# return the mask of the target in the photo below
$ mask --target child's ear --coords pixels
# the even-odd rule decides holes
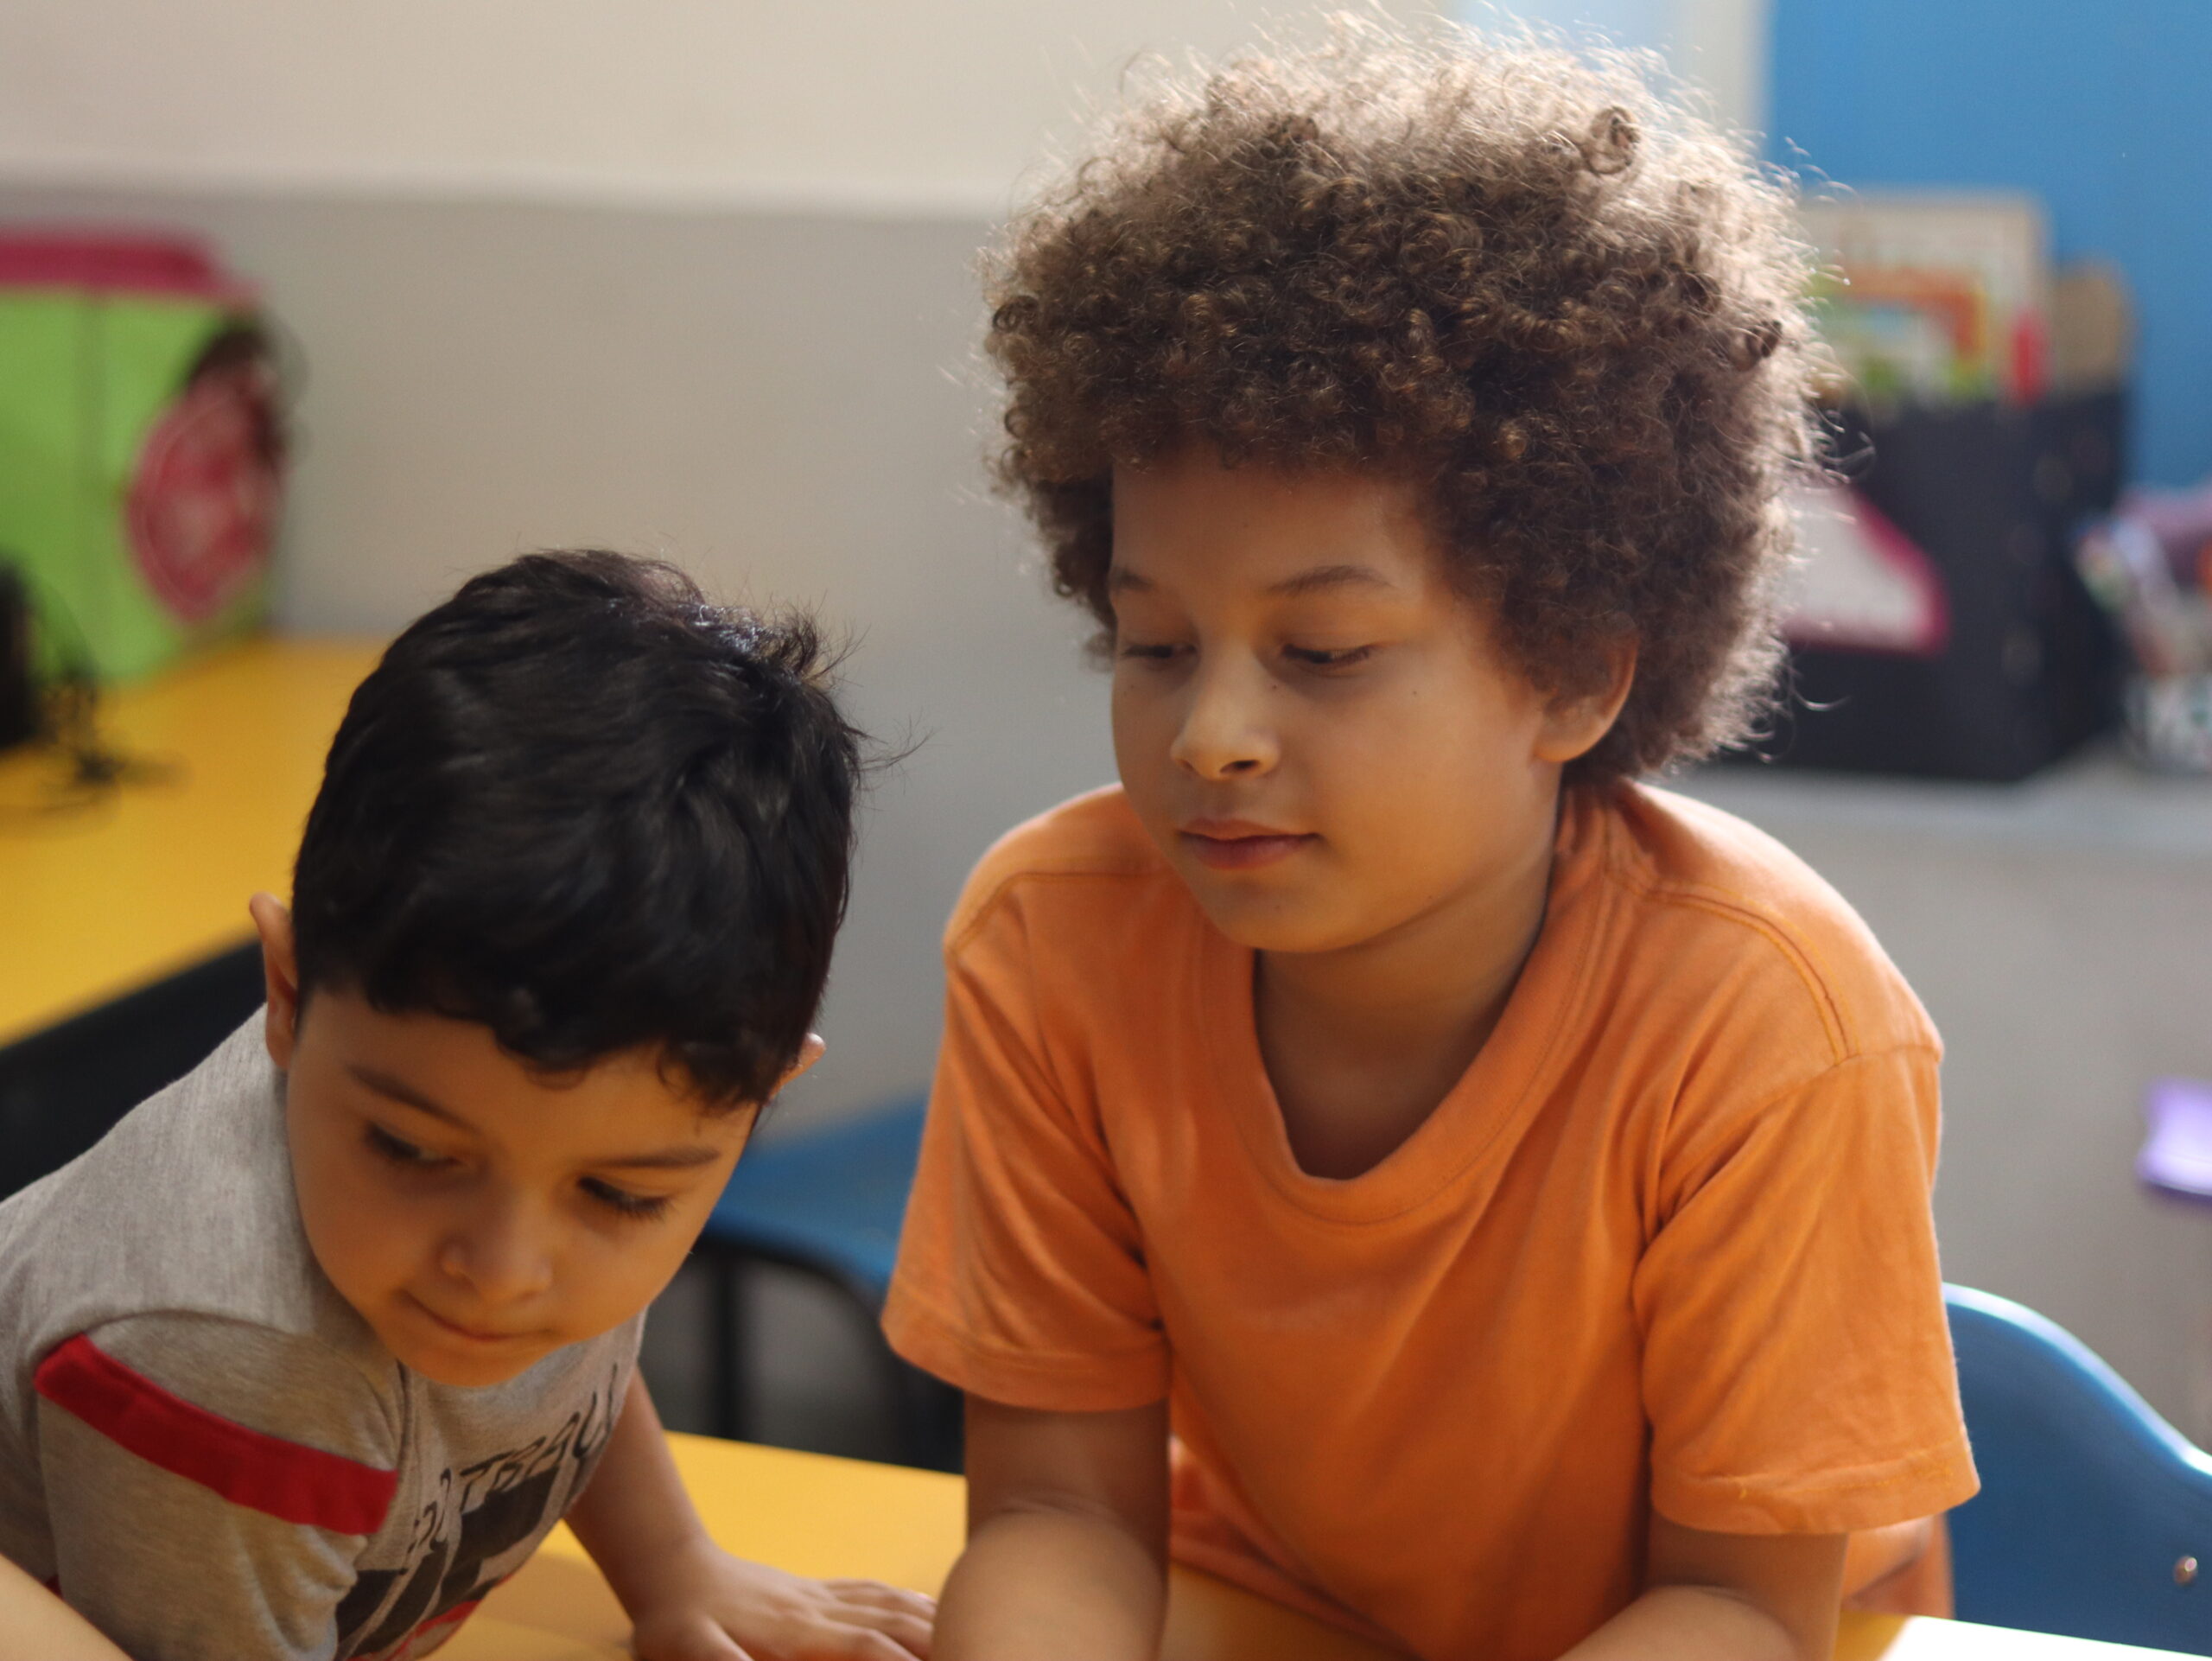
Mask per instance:
[[[1586,754],[1603,738],[1617,719],[1632,686],[1638,650],[1634,636],[1624,636],[1605,647],[1603,659],[1607,678],[1599,688],[1571,696],[1554,697],[1546,709],[1535,749],[1536,759],[1562,766]]]
[[[298,977],[292,920],[287,908],[270,894],[258,893],[249,901],[249,910],[261,942],[265,987],[265,1040],[271,1060],[279,1070],[289,1070],[296,1036],[299,1009]]]
[[[803,1042],[798,1055],[779,1080],[777,1087],[779,1091],[809,1071],[825,1054],[826,1044],[818,1034],[809,1032]]]

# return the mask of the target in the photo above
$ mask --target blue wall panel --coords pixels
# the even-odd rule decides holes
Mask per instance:
[[[2179,485],[2212,474],[2212,0],[1775,0],[1770,126],[1774,159],[1863,189],[1892,185],[2024,188],[2041,194],[2050,208],[2058,257],[2109,256],[2128,274],[2139,317],[2134,472],[2145,480]]]

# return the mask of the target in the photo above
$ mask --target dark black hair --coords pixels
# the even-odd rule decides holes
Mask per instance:
[[[531,554],[474,578],[401,634],[354,695],[332,748],[296,864],[293,907],[301,992],[343,986],[386,1012],[424,1010],[487,1025],[506,1051],[547,1072],[569,1072],[633,1047],[654,1046],[709,1106],[765,1101],[798,1053],[821,1000],[848,894],[863,741],[832,700],[818,632],[801,615],[772,618],[709,604],[689,577],[665,563],[589,550]]]

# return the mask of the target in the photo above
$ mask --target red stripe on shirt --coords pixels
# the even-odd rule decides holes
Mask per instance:
[[[82,1333],[59,1346],[41,1361],[34,1377],[38,1393],[129,1451],[157,1467],[212,1490],[229,1501],[295,1524],[362,1536],[379,1529],[397,1493],[397,1473],[248,1429],[189,1403],[101,1352]]]
[[[394,1645],[376,1656],[359,1658],[359,1661],[410,1661],[418,1641],[435,1632],[443,1633],[440,1639],[441,1645],[452,1635],[443,1629],[454,1626],[468,1619],[480,1605],[484,1599],[479,1597],[420,1623]]]

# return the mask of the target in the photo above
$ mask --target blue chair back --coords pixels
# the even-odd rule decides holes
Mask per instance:
[[[1983,1489],[1950,1515],[1958,1616],[1964,1620],[2212,1656],[2212,1461],[2167,1423],[2101,1359],[2055,1323],[2014,1302],[1964,1288],[1947,1287],[1946,1296],[1967,1422]]]
[[[745,1151],[702,1234],[701,1250],[787,1263],[830,1276],[871,1308],[880,1304],[890,1283],[907,1198],[916,1169],[925,1104],[918,1098],[817,1128],[766,1136]]]

